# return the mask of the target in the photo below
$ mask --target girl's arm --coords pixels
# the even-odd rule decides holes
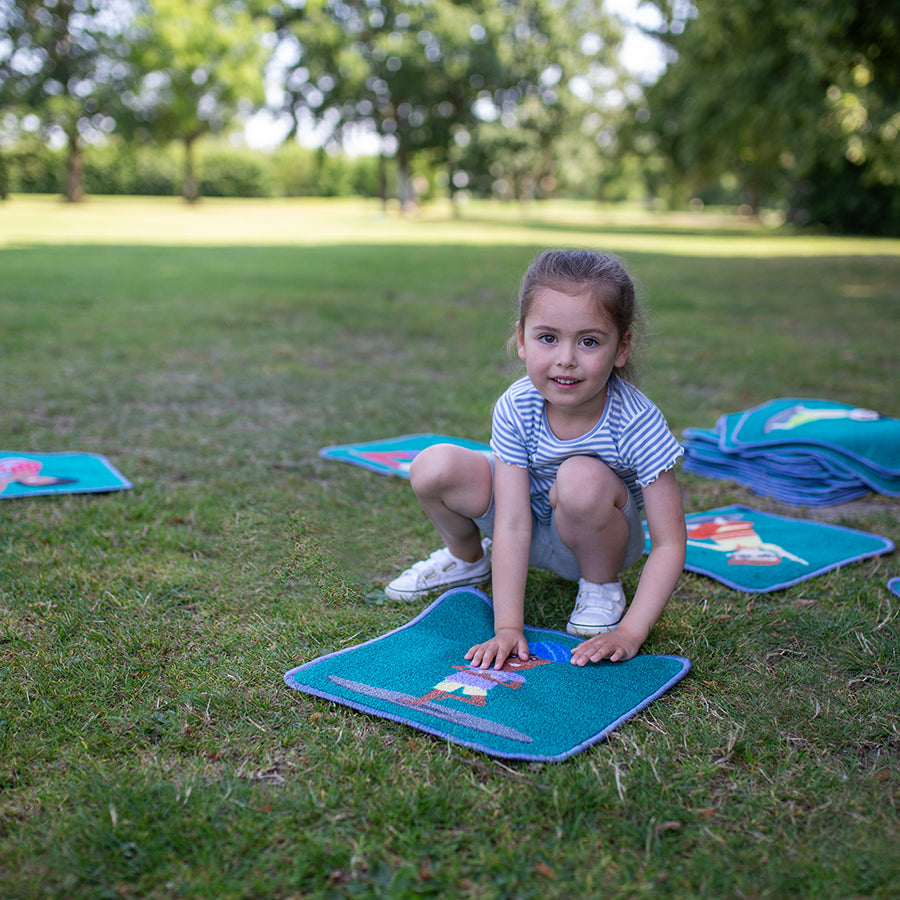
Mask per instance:
[[[531,513],[528,469],[496,461],[494,479],[494,496],[495,512],[491,551],[492,559],[492,580],[495,636],[488,641],[471,647],[465,657],[477,666],[488,668],[493,661],[494,669],[500,669],[511,654],[528,659],[528,645],[524,635],[524,600],[530,550],[532,514]]]
[[[643,490],[646,517],[650,533],[651,549],[631,604],[616,630],[590,638],[573,649],[571,662],[580,666],[605,659],[621,661],[635,656],[661,615],[676,585],[684,566],[686,553],[686,525],[681,495],[673,470],[668,470]]]

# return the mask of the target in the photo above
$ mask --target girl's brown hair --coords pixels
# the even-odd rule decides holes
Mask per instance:
[[[539,290],[549,289],[576,296],[587,294],[609,315],[618,332],[620,339],[628,332],[632,332],[632,346],[627,363],[616,372],[625,380],[635,381],[636,373],[632,360],[638,336],[634,333],[642,324],[642,315],[637,303],[634,284],[622,261],[615,256],[584,250],[548,250],[537,256],[523,277],[519,295],[518,325],[523,325]]]

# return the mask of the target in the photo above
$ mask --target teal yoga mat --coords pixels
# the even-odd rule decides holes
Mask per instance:
[[[288,671],[283,678],[289,687],[405,725],[500,758],[540,761],[561,761],[597,743],[668,690],[688,673],[691,663],[684,657],[640,654],[627,662],[592,664],[582,668],[570,664],[570,651],[581,641],[557,630],[525,627],[531,655],[527,662],[515,660],[501,671],[473,669],[463,657],[470,646],[488,639],[493,632],[493,611],[489,597],[475,588],[457,588],[445,593],[409,623],[373,640],[324,656]]]
[[[836,525],[766,513],[746,506],[734,505],[691,514],[686,517],[688,536],[686,570],[709,576],[735,589],[748,592],[765,592],[779,590],[848,564],[892,551],[895,547],[893,541],[880,536]],[[649,552],[650,543],[645,524],[645,551]]]
[[[345,462],[379,473],[408,478],[410,465],[415,456],[425,448],[437,443],[449,443],[490,454],[490,446],[475,441],[431,433],[424,433],[397,436],[376,441],[329,446],[321,449],[318,454],[324,458]]]
[[[131,488],[132,484],[104,456],[85,453],[11,453],[0,451],[0,499],[53,494],[118,491]]]

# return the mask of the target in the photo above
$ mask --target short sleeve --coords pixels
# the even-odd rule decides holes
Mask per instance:
[[[664,472],[672,468],[680,457],[684,454],[684,450],[671,431],[661,411],[649,403],[640,416],[635,417],[621,436],[620,447],[623,457],[634,470],[636,483],[642,488],[653,482]]]
[[[521,427],[521,420],[509,391],[506,391],[498,400],[494,407],[492,419],[492,432],[490,447],[495,456],[503,462],[522,468],[528,468],[529,462],[527,447],[524,433]]]

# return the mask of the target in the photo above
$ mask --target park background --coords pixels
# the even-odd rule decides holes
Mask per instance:
[[[632,200],[667,208],[729,205],[777,221],[871,234],[896,234],[899,228],[900,12],[887,0],[850,4],[837,0],[785,5],[771,0],[653,0],[599,4],[576,0],[380,2],[363,0],[1,0],[0,13],[0,192],[60,192],[73,202],[88,193],[232,196],[372,196],[396,198],[403,208],[439,196],[528,200],[566,197],[610,201]]]
[[[600,247],[624,256],[650,315],[639,384],[664,410],[676,434],[777,397],[826,397],[900,417],[896,388],[900,249],[890,212],[896,209],[896,11],[891,4],[680,4],[663,17],[662,36],[679,54],[656,82],[622,82],[619,101],[605,81],[615,34],[590,26],[603,40],[551,42],[555,13],[603,15],[593,4],[337,3],[251,7],[181,3],[158,7],[139,32],[150,45],[116,41],[118,66],[72,72],[66,55],[49,60],[49,32],[28,32],[22,10],[48,30],[73,21],[78,41],[58,41],[86,65],[113,60],[108,45],[130,3],[0,2],[4,170],[10,197],[0,205],[0,445],[4,450],[104,452],[131,482],[126,492],[2,500],[0,539],[0,898],[416,898],[861,897],[891,900],[900,893],[900,674],[896,553],[870,559],[773,594],[749,595],[687,572],[644,649],[691,658],[686,680],[598,745],[559,765],[502,762],[289,690],[281,678],[287,669],[407,623],[425,604],[385,604],[378,589],[399,570],[434,549],[434,536],[405,483],[318,457],[326,445],[429,430],[487,441],[492,403],[519,370],[506,354],[519,278],[537,250],[550,246]],[[312,48],[272,113],[287,99],[306,131],[320,109],[313,146],[238,148],[256,105],[216,104],[212,23],[227,25],[243,9],[241,34],[301,33]],[[414,17],[441,12],[465,46],[498,61],[496,83],[449,76],[435,90],[489,90],[490,98],[452,127],[453,141],[416,144],[401,177],[401,135],[426,141],[428,113],[394,93],[404,71],[417,89],[447,69],[448,45]],[[735,484],[678,472],[688,513],[738,503],[899,538],[898,500],[874,494],[822,510],[787,506]],[[571,586],[536,571],[529,582],[528,623],[558,629],[571,609]],[[270,196],[212,196],[215,153],[227,174],[244,155],[274,183]],[[363,10],[375,36],[340,59],[358,93],[347,100],[330,68]],[[594,106],[571,90],[570,51],[600,61]],[[193,67],[161,62],[164,24],[181,23],[165,41],[195,48]],[[282,153],[286,172],[329,196],[292,196],[270,173]],[[194,202],[183,202],[190,121],[198,128]],[[322,188],[331,165],[344,185],[357,166],[369,173],[366,190]],[[143,166],[171,173],[149,196],[133,196]],[[116,80],[149,57],[139,93]],[[374,134],[380,154],[355,154],[362,134]],[[292,20],[273,33],[266,15]],[[616,128],[602,128],[612,98]],[[641,565],[624,576],[631,593]],[[409,34],[390,17],[409,16]]]

